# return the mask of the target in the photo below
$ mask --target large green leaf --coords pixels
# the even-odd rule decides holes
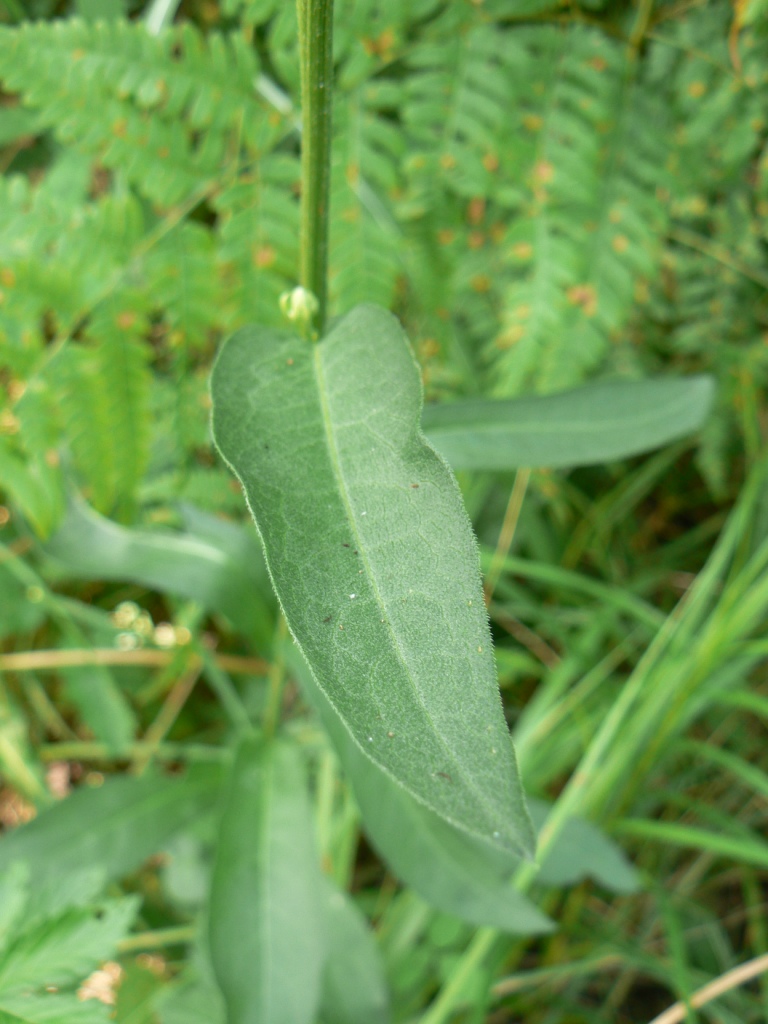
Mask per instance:
[[[125,777],[108,779],[98,788],[83,787],[43,812],[31,822],[0,838],[0,874],[15,861],[27,861],[38,886],[52,878],[60,880],[83,870],[84,866],[103,869],[108,878],[117,878],[140,865],[144,859],[159,849],[175,831],[211,808],[217,797],[220,783],[220,771],[216,766],[198,766],[181,778],[148,777],[140,779]]]
[[[522,467],[576,467],[629,457],[661,446],[700,429],[710,410],[715,393],[712,379],[703,375],[686,378],[599,382],[568,392],[509,400],[467,400],[425,407],[422,422],[427,437],[455,469],[506,470]]]
[[[313,822],[299,750],[292,744],[249,737],[242,740],[237,752],[221,825],[211,887],[209,937],[213,967],[226,1004],[228,1024],[312,1024],[317,1011],[325,949],[320,890],[322,879],[314,846]]]
[[[353,309],[318,345],[268,328],[252,327],[241,330],[224,346],[213,372],[213,422],[216,444],[242,482],[263,541],[269,572],[291,629],[318,682],[358,744],[414,797],[466,832],[492,840],[502,847],[530,855],[534,839],[518,778],[514,753],[500,703],[488,622],[481,592],[477,546],[453,476],[420,433],[421,387],[418,368],[397,319],[375,306]]]
[[[286,647],[286,657],[300,682],[304,695],[319,716],[335,747],[349,780],[362,815],[364,828],[369,840],[396,876],[434,906],[474,924],[491,927],[518,934],[538,934],[554,930],[554,923],[526,897],[511,886],[510,878],[521,862],[518,856],[474,837],[454,827],[415,799],[363,753],[348,733],[327,697],[322,692],[295,647]]]
[[[324,876],[322,886],[326,900],[325,914],[329,948],[329,953],[324,972],[320,1008],[320,1019],[327,1024],[386,1024],[390,1020],[389,999],[381,958],[372,932],[365,918],[350,898]]]

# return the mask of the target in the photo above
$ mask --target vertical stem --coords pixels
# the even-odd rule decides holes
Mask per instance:
[[[300,266],[300,284],[317,299],[317,309],[312,318],[313,335],[318,336],[324,331],[327,305],[327,276],[330,176],[330,152],[333,74],[332,39],[333,19],[333,0],[297,0],[302,102],[302,168]]]
[[[511,546],[517,526],[530,479],[531,470],[527,468],[520,468],[516,475],[500,532],[496,549],[485,582],[485,594],[486,604],[490,605],[491,600],[505,561]]]

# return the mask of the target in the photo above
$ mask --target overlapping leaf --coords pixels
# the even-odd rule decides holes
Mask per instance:
[[[269,571],[290,627],[317,680],[360,747],[414,797],[462,830],[527,855],[534,844],[497,688],[488,624],[481,592],[477,547],[454,479],[420,432],[421,390],[418,369],[398,321],[380,308],[363,306],[350,313],[316,346],[292,335],[253,326],[230,338],[216,365],[212,381],[215,443],[241,480],[262,537]]]
[[[285,743],[247,737],[241,742],[235,759],[222,821],[212,882],[210,906],[210,946],[214,970],[226,1004],[228,1024],[312,1024],[320,997],[320,980],[325,954],[325,948],[319,887],[322,881],[313,842],[312,819],[299,750]]]

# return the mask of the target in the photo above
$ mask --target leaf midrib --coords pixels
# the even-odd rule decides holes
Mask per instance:
[[[415,683],[408,662],[395,634],[389,615],[356,523],[341,468],[338,446],[328,403],[328,392],[322,360],[321,342],[314,345],[313,362],[327,451],[339,493],[362,561],[383,618],[383,623],[390,635],[397,658],[424,714],[432,727],[433,733],[446,753],[451,763],[459,768],[457,773],[475,794],[486,811],[488,821],[492,821],[495,816],[481,788],[477,786],[471,776],[467,776],[447,743],[424,702],[423,697]],[[431,806],[422,795],[405,786],[384,763],[376,759],[375,763],[400,785],[427,807]],[[457,827],[471,834],[475,834],[464,825],[441,812],[437,812]],[[348,730],[366,757],[372,757],[350,730]],[[373,695],[377,705],[381,709],[377,696]]]

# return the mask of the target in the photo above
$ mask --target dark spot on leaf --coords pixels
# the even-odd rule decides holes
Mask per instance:
[[[342,547],[343,546],[347,548],[350,548],[350,544],[348,543],[342,543]]]
[[[410,486],[414,489],[418,489],[420,485],[417,483],[413,484]]]
[[[453,781],[452,777],[448,774],[443,772],[438,771],[436,774],[437,776],[446,780],[452,783]]]
[[[333,617],[330,615],[326,617],[323,620],[324,623],[329,623]]]
[[[353,553],[354,555],[358,555],[358,551],[357,550],[353,550]]]

